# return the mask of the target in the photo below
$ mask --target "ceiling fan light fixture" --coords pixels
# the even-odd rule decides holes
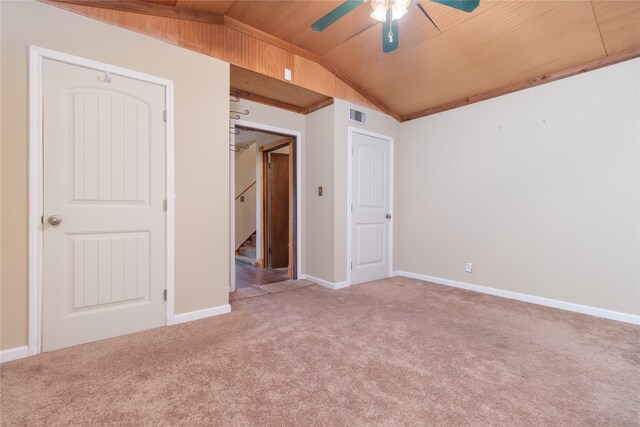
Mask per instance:
[[[389,2],[394,0],[371,0],[371,4],[373,11],[371,14],[372,18],[380,22],[385,22],[386,20],[387,11],[389,7]]]
[[[377,21],[382,22],[382,52],[387,53],[395,51],[398,47],[398,20],[408,12],[409,5],[415,4],[440,33],[441,31],[431,17],[420,3],[420,0],[347,0],[322,17],[311,25],[312,30],[316,32],[321,32],[347,14],[368,1],[371,2],[372,10],[371,17]],[[431,0],[445,6],[460,10],[469,13],[477,8],[481,0]]]
[[[408,12],[408,8],[411,4],[411,0],[371,0],[371,4],[373,11],[371,15],[372,18],[380,22],[385,22],[386,20],[388,10],[391,9],[392,13],[392,19],[397,20],[404,16]]]
[[[386,11],[382,9],[379,9],[375,10],[371,13],[371,17],[376,20],[380,22],[385,22],[386,20]]]
[[[411,0],[391,0],[392,15],[392,19],[396,20],[400,18],[406,14],[408,10],[408,8],[411,4]]]

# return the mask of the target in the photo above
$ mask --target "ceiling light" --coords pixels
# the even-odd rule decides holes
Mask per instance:
[[[411,0],[396,0],[391,3],[392,12],[392,18],[395,20],[399,19],[407,13],[407,10],[411,3]]]
[[[392,19],[397,20],[406,14],[407,10],[411,3],[411,0],[371,0],[371,5],[373,10],[371,17],[376,20],[384,23],[386,20],[388,10],[391,9],[392,13]]]
[[[389,7],[389,2],[394,0],[371,0],[371,4],[373,11],[371,17],[376,20],[381,22],[385,22],[386,20],[387,11]]]

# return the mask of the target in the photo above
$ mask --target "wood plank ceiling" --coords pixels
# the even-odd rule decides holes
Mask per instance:
[[[344,81],[375,105],[401,120],[408,120],[481,100],[612,63],[640,56],[640,1],[548,1],[530,0],[508,1],[482,0],[478,8],[469,14],[426,0],[420,1],[439,27],[439,32],[413,4],[408,14],[399,21],[399,49],[389,54],[381,53],[381,26],[370,17],[371,6],[364,4],[321,33],[312,32],[310,25],[342,2],[331,1],[271,1],[145,0],[181,11],[195,11],[214,15],[223,15],[291,45],[292,52],[318,63]],[[275,84],[259,70],[250,73],[238,67],[232,67],[232,85],[237,89],[250,79],[255,93],[305,108],[332,95],[282,90],[291,83]],[[294,74],[293,83],[300,85]],[[302,73],[302,67],[293,72]]]

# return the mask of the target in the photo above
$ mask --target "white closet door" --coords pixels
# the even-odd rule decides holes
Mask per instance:
[[[354,132],[352,139],[352,176],[351,255],[352,262],[351,283],[358,283],[388,277],[390,265],[390,244],[389,239],[390,217],[390,186],[391,180],[390,171],[390,141]]]
[[[51,60],[44,60],[44,240],[43,347],[46,351],[165,325],[165,213],[163,208],[166,175],[165,158],[166,131],[164,122],[165,90],[162,86],[116,75],[111,76],[111,82],[105,81],[103,72]]]

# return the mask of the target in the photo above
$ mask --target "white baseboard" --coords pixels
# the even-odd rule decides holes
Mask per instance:
[[[177,314],[174,317],[174,324],[178,324],[202,319],[219,315],[226,314],[231,312],[231,306],[228,304],[220,306],[183,313]]]
[[[640,325],[640,315],[625,313],[553,299],[515,292],[478,285],[447,279],[403,271],[394,271],[392,276],[401,276],[447,286],[469,290],[477,292],[521,301],[555,308],[580,313],[637,325]]]
[[[350,285],[347,281],[338,282],[338,283],[329,282],[325,280],[312,276],[306,274],[301,276],[301,279],[305,279],[311,281],[327,288],[335,290],[344,288]]]
[[[28,346],[21,346],[0,351],[0,363],[6,362],[27,357],[29,355]]]

